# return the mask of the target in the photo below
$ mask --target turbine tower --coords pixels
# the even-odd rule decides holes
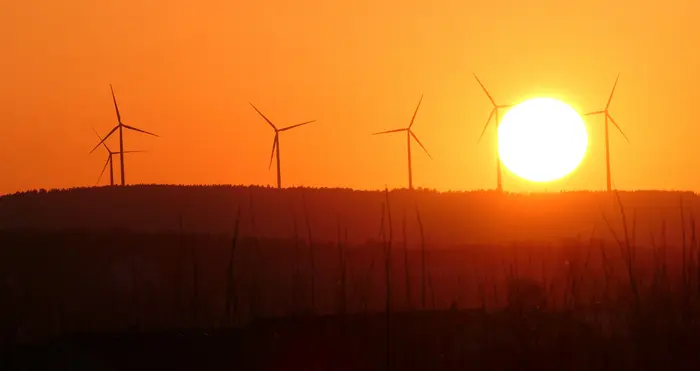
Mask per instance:
[[[392,133],[399,132],[406,132],[407,138],[407,144],[408,166],[408,175],[409,189],[413,189],[412,176],[412,170],[411,147],[411,139],[413,138],[420,146],[425,152],[432,161],[432,157],[411,129],[415,119],[417,113],[423,98],[422,94],[421,97],[415,110],[408,127],[399,129],[390,130],[382,132],[374,133],[371,135],[376,135]]]
[[[500,124],[500,119],[499,110],[509,108],[514,106],[513,104],[505,105],[498,105],[485,87],[474,72],[473,75],[480,86],[489,99],[493,106],[486,123],[482,131],[477,143],[480,143],[491,120],[495,116],[495,120],[496,130],[498,134],[498,128]],[[496,146],[497,166],[496,170],[497,174],[497,191],[502,193],[502,175],[500,155],[498,149],[498,145]]]
[[[258,114],[274,129],[275,133],[269,167],[270,169],[272,164],[273,159],[276,153],[277,180],[277,188],[281,190],[281,177],[280,156],[279,133],[285,131],[304,125],[315,122],[317,120],[313,120],[290,126],[279,129],[259,110],[250,102],[249,103]]]
[[[110,150],[106,143],[101,143],[107,151],[108,155],[107,160],[98,178],[97,183],[98,185],[108,165],[110,169],[110,186],[114,186],[113,156],[121,153],[119,152],[114,152]],[[146,151],[126,151],[123,153],[140,153]],[[93,130],[100,140],[102,140],[102,138],[93,127]]]
[[[123,138],[123,129],[127,129],[139,132],[153,136],[158,137],[158,135],[124,124],[122,122],[116,99],[114,93],[111,83],[110,86],[111,91],[118,122],[118,123],[95,147],[89,152],[91,153],[95,151],[100,145],[114,133],[118,130],[119,132],[119,152],[117,152],[120,156],[120,165],[121,185],[124,186],[125,184],[125,170]]]
[[[605,134],[605,145],[606,167],[606,183],[608,192],[612,191],[611,171],[610,164],[609,134],[609,122],[612,122],[613,124],[622,135],[628,143],[630,142],[628,138],[618,125],[610,114],[609,109],[614,92],[619,79],[619,73],[617,76],[605,108],[602,110],[591,112],[584,114],[584,116],[590,116],[599,114],[603,114],[605,118],[604,132]]]

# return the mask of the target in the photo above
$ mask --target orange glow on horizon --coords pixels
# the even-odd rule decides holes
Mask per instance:
[[[0,15],[0,42],[3,46],[0,94],[0,194],[39,188],[63,188],[94,185],[107,157],[100,149],[88,155],[97,142],[92,126],[103,136],[117,123],[108,85],[112,83],[124,123],[159,134],[159,139],[126,131],[125,150],[146,150],[126,158],[127,183],[185,184],[276,184],[275,166],[268,170],[273,132],[247,102],[252,102],[280,128],[314,119],[318,122],[280,135],[283,184],[367,189],[407,187],[406,137],[396,134],[373,139],[373,132],[408,126],[419,95],[425,95],[413,129],[434,159],[412,147],[413,186],[447,190],[495,188],[496,132],[492,125],[480,145],[476,143],[492,106],[472,76],[474,70],[497,102],[509,104],[540,96],[556,98],[572,105],[579,113],[603,108],[616,75],[621,75],[610,110],[631,141],[611,132],[611,165],[614,186],[620,189],[684,189],[700,191],[700,177],[693,171],[700,163],[694,105],[700,80],[700,51],[687,46],[700,43],[700,27],[693,17],[700,12],[700,3],[637,4],[632,9],[625,0],[570,2],[543,0],[519,3],[510,1],[451,1],[428,3],[392,0],[348,2],[267,0],[252,2],[161,0],[146,1],[29,0],[10,2]],[[589,151],[571,178],[542,185],[528,183],[504,172],[505,191],[576,189],[604,190],[603,118],[585,117],[589,138]],[[119,161],[115,156],[115,177],[118,183]],[[107,143],[116,152],[116,136]]]

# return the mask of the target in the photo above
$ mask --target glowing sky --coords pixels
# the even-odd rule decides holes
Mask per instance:
[[[406,126],[421,93],[426,93],[414,129],[435,160],[414,151],[414,185],[442,190],[492,188],[495,184],[495,128],[491,128],[482,144],[475,143],[492,106],[470,74],[474,70],[499,102],[512,103],[539,96],[555,97],[582,111],[602,109],[618,71],[622,75],[610,110],[632,142],[629,146],[619,134],[611,131],[613,182],[620,189],[700,189],[698,127],[695,109],[698,96],[700,27],[694,17],[700,13],[700,3],[690,1],[636,2],[599,0],[571,2],[556,0],[504,1],[385,1],[269,0],[243,1],[125,0],[28,0],[7,2],[0,13],[0,194],[29,189],[94,185],[106,156],[102,151],[87,155],[96,141],[91,125],[104,135],[116,122],[108,87],[113,83],[125,123],[158,133],[161,139],[128,133],[125,147],[150,151],[131,156],[127,162],[128,183],[215,183],[274,184],[275,172],[267,167],[274,133],[248,105],[250,100],[281,127],[317,118],[318,122],[281,135],[283,181],[287,185],[330,186],[365,188],[401,187],[407,184],[404,135],[372,137],[370,133]],[[535,188],[509,174],[504,177],[504,189],[513,191],[537,189],[604,189],[602,117],[587,119],[591,150],[571,179]]]

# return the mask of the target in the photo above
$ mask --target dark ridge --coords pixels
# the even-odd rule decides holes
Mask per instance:
[[[243,236],[252,236],[251,207],[258,224],[257,229],[265,238],[290,238],[293,234],[293,220],[304,221],[302,192],[305,196],[314,238],[323,241],[334,241],[336,237],[336,217],[340,218],[354,244],[378,238],[383,195],[381,191],[361,191],[344,188],[290,188],[279,190],[275,188],[254,186],[210,185],[181,186],[173,185],[136,185],[124,187],[96,187],[22,192],[0,197],[0,229],[77,230],[155,232],[178,230],[181,217],[186,231],[200,233],[231,234],[236,209],[240,205],[242,212],[240,231]],[[499,194],[493,191],[445,192],[423,189],[414,190],[398,189],[390,192],[392,215],[407,214],[410,229],[415,229],[416,209],[420,211],[431,241],[443,244],[506,243],[517,241],[549,241],[587,236],[595,229],[601,238],[612,238],[604,223],[603,214],[616,228],[621,227],[619,209],[614,195],[603,192],[577,192],[522,194]],[[698,196],[691,192],[647,191],[619,192],[623,205],[636,219],[637,225],[648,231],[637,236],[639,244],[650,244],[650,234],[659,235],[662,223],[667,223],[666,234],[670,241],[678,241],[680,237],[680,209],[681,197],[688,216],[693,215],[698,206]]]

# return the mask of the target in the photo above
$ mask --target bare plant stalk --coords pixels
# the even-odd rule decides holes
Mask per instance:
[[[294,242],[294,252],[295,256],[294,263],[294,269],[295,269],[293,282],[292,297],[293,305],[294,309],[298,311],[300,306],[301,268],[300,270],[300,256],[301,254],[300,249],[298,225],[296,215],[293,215]]]
[[[369,290],[371,283],[371,276],[374,271],[375,261],[375,252],[373,249],[371,257],[370,265],[365,278],[363,288],[364,286],[361,302],[362,307],[365,312],[368,310],[368,302]],[[383,202],[381,205],[381,210],[380,229],[379,234],[383,241],[385,240],[385,210],[386,206]]]
[[[432,271],[431,269],[428,273],[428,281],[431,297],[431,302],[433,311],[434,310],[436,309],[436,296],[433,284],[433,280]]]
[[[363,286],[361,294],[360,304],[363,311],[366,312],[368,311],[368,304],[369,300],[370,288],[372,283],[371,279],[374,272],[374,268],[376,260],[376,251],[372,250],[371,260],[362,286]]]
[[[500,300],[498,292],[498,286],[496,280],[494,280],[492,284],[493,293],[494,301],[495,306],[498,307]]]
[[[662,242],[661,246],[662,252],[661,250],[662,258],[662,276],[666,285],[668,290],[669,281],[668,278],[667,253],[667,242],[666,225],[666,221],[667,220],[663,219],[661,229],[661,236]]]
[[[696,227],[694,215],[692,207],[691,206],[690,213],[690,224],[691,232],[690,250],[688,259],[689,261],[689,271],[688,275],[689,282],[689,286],[692,285],[693,275],[696,271],[695,262],[695,255],[697,246],[696,233]]]
[[[477,288],[477,292],[480,300],[482,312],[486,312],[486,294],[485,285],[482,279],[479,278],[476,273],[474,275],[476,283]]]
[[[605,245],[602,239],[599,243],[599,246],[601,254],[605,284],[604,294],[604,298],[606,301],[610,299],[610,284],[611,278],[610,267],[605,249]]]
[[[659,247],[656,242],[656,238],[653,227],[650,225],[649,231],[650,233],[650,242],[652,247],[654,266],[653,282],[652,282],[654,291],[660,289],[661,269],[661,260],[660,251]]]
[[[419,229],[421,244],[421,301],[422,309],[426,310],[426,281],[426,246],[425,242],[424,229],[421,217],[420,212],[416,205],[416,212]]]
[[[260,256],[260,246],[257,227],[255,217],[253,202],[253,194],[252,189],[249,195],[249,204],[251,224],[252,233],[253,251],[251,255],[253,262],[252,266],[250,267],[251,271],[251,280],[249,294],[249,299],[250,315],[253,319],[257,316],[260,309],[260,282],[258,274],[258,270],[263,260]]]
[[[342,315],[346,314],[347,309],[346,278],[346,264],[345,259],[344,244],[341,239],[341,228],[340,217],[338,217],[337,224],[337,230],[339,261],[340,284],[339,297],[339,311]]]
[[[312,231],[309,218],[309,214],[307,209],[305,196],[302,189],[302,203],[307,229],[307,235],[308,239],[309,249],[311,268],[311,305],[312,313],[316,313],[315,292],[316,294],[316,266],[315,261],[316,257],[315,254],[313,241],[312,236]]]
[[[552,294],[548,291],[549,287],[548,285],[548,281],[547,272],[545,264],[546,264],[545,259],[541,259],[541,277],[543,288],[547,293],[546,297],[551,297]]]
[[[199,261],[198,250],[195,243],[191,244],[192,262],[192,283],[193,291],[191,300],[192,316],[193,325],[197,326],[199,323]]]
[[[686,265],[687,267],[686,258],[686,238],[685,221],[683,199],[681,195],[680,200],[680,209],[682,240],[682,256],[681,263],[682,285],[684,296],[687,295],[687,276]]]
[[[345,250],[349,246],[348,233],[347,227],[344,227],[343,234],[344,232],[344,245],[344,256],[343,263],[344,281],[343,285],[344,299],[346,310],[347,311],[348,302],[347,285],[347,260]]]
[[[239,235],[240,205],[237,211],[234,227],[234,233],[228,261],[227,272],[227,283],[225,307],[224,326],[229,326],[233,324],[233,318],[235,317],[237,309],[237,301],[235,298],[234,278],[233,274],[234,268],[234,257]]]
[[[569,262],[567,270],[567,276],[566,289],[564,292],[564,305],[566,309],[570,309],[575,306],[575,300],[577,287],[576,286],[576,281],[574,277],[573,270],[573,262]],[[574,302],[572,305],[572,301]]]
[[[631,289],[635,299],[636,308],[638,311],[640,304],[640,299],[639,295],[638,286],[634,275],[632,254],[629,237],[627,225],[626,214],[618,192],[615,192],[618,203],[622,217],[623,227],[625,238],[625,244],[627,256],[627,267],[630,284]]]
[[[696,235],[697,235],[696,230],[696,226],[693,209],[691,209],[692,231],[692,237],[693,253],[695,254],[696,264],[695,262],[696,278],[696,291],[700,296],[700,252],[698,249],[698,241]]]
[[[176,278],[175,287],[176,291],[175,295],[177,316],[176,316],[177,320],[182,321],[183,311],[183,302],[184,270],[184,236],[183,217],[180,213],[179,220],[179,232],[176,271]]]
[[[409,258],[407,238],[407,231],[406,214],[404,210],[402,227],[403,231],[403,239],[405,275],[405,282],[406,302],[406,306],[409,311],[412,309],[411,294],[411,283],[409,265]]]
[[[633,217],[632,226],[631,237],[632,255],[632,259],[636,261],[636,246],[637,214],[637,208],[633,208]]]
[[[385,297],[386,327],[386,370],[391,371],[391,325],[390,321],[391,305],[391,256],[393,233],[391,214],[390,208],[388,188],[385,190],[388,232],[388,240],[385,238],[385,286],[386,290]]]

